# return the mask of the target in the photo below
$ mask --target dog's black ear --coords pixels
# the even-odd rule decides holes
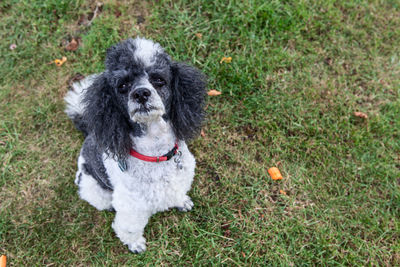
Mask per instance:
[[[132,133],[133,127],[130,123],[125,110],[118,104],[112,87],[108,83],[104,73],[98,76],[93,83],[87,90],[84,97],[83,102],[85,106],[85,110],[83,115],[83,119],[89,132],[93,132],[100,149],[102,149],[113,157],[115,156],[121,159],[127,156],[132,145],[129,133]]]
[[[172,96],[169,115],[171,120],[174,131],[178,139],[183,140],[187,140],[192,138],[198,134],[201,128],[201,125],[205,115],[204,107],[205,103],[205,97],[206,77],[197,69],[184,63],[172,62]]]

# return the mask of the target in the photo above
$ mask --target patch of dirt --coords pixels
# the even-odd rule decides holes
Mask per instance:
[[[117,9],[122,11],[119,17],[121,20],[121,26],[120,35],[127,35],[133,37],[139,33],[144,34],[146,33],[146,27],[148,24],[148,18],[150,15],[151,3],[147,1],[136,1],[132,4],[131,1],[119,1],[118,4]]]

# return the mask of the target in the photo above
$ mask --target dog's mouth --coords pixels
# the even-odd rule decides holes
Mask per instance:
[[[155,106],[149,105],[140,105],[140,106],[134,109],[130,112],[130,116],[132,120],[138,122],[142,122],[151,121],[163,115],[164,113],[163,109]]]
[[[133,111],[134,115],[136,113],[148,113],[153,110],[155,110],[155,108],[151,106],[148,107],[144,106],[140,106],[139,108],[135,108]]]
[[[131,112],[131,116],[132,116],[137,113],[149,113],[154,110],[156,110],[158,109],[150,105],[148,106],[141,105],[140,107],[136,108]]]

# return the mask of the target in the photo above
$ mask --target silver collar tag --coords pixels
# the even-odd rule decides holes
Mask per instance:
[[[127,164],[126,160],[118,160],[118,165],[121,171],[124,172],[127,170]]]
[[[182,161],[181,156],[182,158],[182,152],[180,151],[179,150],[174,159],[174,161],[177,165],[177,168],[180,170],[184,169],[183,168]]]

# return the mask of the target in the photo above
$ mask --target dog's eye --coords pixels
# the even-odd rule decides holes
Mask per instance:
[[[166,83],[166,81],[164,79],[160,78],[155,78],[151,80],[152,85],[158,88],[159,88],[165,85]]]
[[[128,91],[130,84],[131,83],[123,83],[118,86],[118,91],[119,93],[124,94]]]

